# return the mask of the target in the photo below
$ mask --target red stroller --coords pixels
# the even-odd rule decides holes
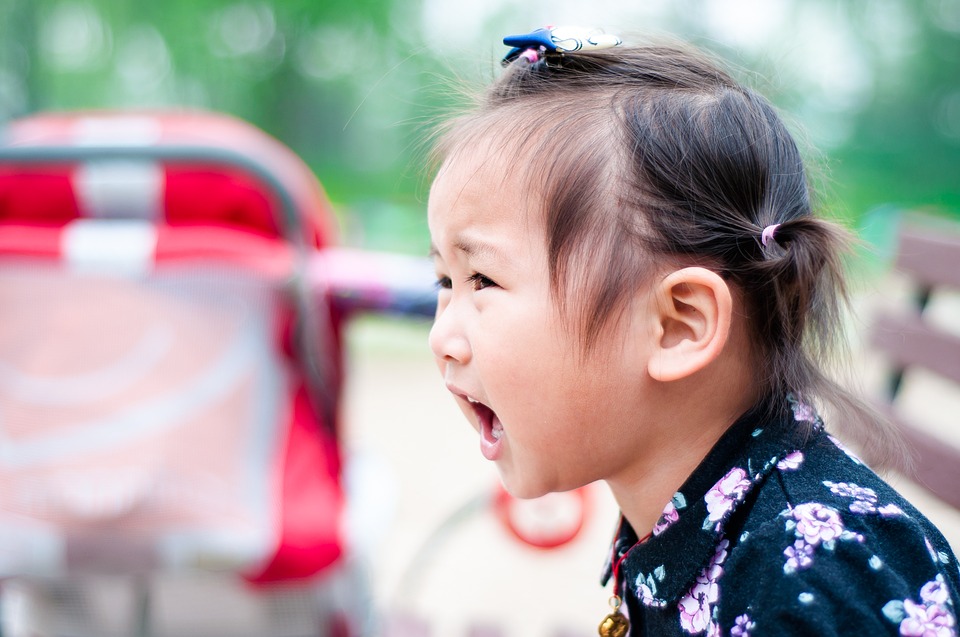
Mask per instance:
[[[369,632],[371,612],[361,570],[353,565],[342,530],[345,504],[337,421],[341,375],[341,325],[358,308],[432,315],[432,269],[426,262],[336,250],[332,210],[313,174],[287,148],[255,128],[229,117],[200,113],[158,114],[91,113],[36,116],[11,123],[0,142],[0,577],[5,635],[152,635],[351,636]]]

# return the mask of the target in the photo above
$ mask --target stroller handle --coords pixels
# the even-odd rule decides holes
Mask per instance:
[[[0,164],[49,164],[61,162],[85,162],[111,160],[148,160],[162,162],[169,165],[182,164],[186,165],[199,163],[216,164],[240,168],[263,182],[277,199],[282,214],[281,225],[285,238],[298,247],[302,247],[305,235],[301,226],[297,205],[289,191],[274,172],[265,165],[248,156],[232,150],[212,147],[182,146],[42,146],[0,147]]]

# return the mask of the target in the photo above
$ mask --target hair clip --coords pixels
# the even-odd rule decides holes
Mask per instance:
[[[547,26],[526,34],[506,36],[503,40],[504,45],[513,47],[503,59],[501,63],[505,66],[521,56],[532,64],[549,54],[561,54],[570,52],[611,48],[619,45],[623,42],[618,36],[604,33],[602,30],[569,26]]]

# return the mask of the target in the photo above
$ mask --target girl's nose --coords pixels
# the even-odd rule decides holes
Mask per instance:
[[[456,362],[464,364],[470,360],[471,350],[469,343],[453,310],[450,305],[438,308],[437,314],[429,335],[429,346],[438,360]]]

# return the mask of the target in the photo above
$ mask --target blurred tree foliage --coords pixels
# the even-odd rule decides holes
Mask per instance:
[[[874,29],[857,29],[853,35],[870,54],[875,66],[872,98],[857,110],[849,138],[831,152],[838,178],[836,189],[846,208],[855,213],[866,211],[885,202],[904,207],[931,208],[960,217],[960,3],[955,0],[932,0],[903,5],[912,10],[911,14],[898,19],[907,20],[914,30],[907,54],[891,58],[886,49],[890,44]],[[844,3],[843,8],[851,14],[851,24],[870,25],[862,16],[863,3]]]
[[[421,117],[424,105],[418,103],[422,69],[415,58],[418,3],[383,0],[286,0],[273,2],[216,0],[166,0],[159,2],[99,0],[7,0],[0,4],[0,121],[35,111],[127,107],[181,107],[210,109],[229,113],[254,123],[287,144],[312,167],[339,208],[349,208],[347,233],[362,225],[368,231],[355,242],[378,243],[425,252],[418,188],[424,180],[412,153],[423,128],[409,121]],[[351,222],[358,215],[363,224]]]
[[[473,69],[461,63],[456,75],[493,72],[498,49],[478,47],[472,38],[525,28],[535,2],[500,3],[462,35],[456,20],[469,21],[475,7],[461,0],[291,0],[4,0],[0,5],[0,121],[38,110],[174,106],[198,107],[230,113],[255,123],[287,144],[310,164],[344,214],[348,242],[419,252],[425,248],[420,141],[432,116],[455,101],[454,91],[441,91],[458,61],[473,55]],[[653,26],[697,41],[772,80],[763,90],[807,127],[814,144],[824,149],[830,176],[830,206],[855,219],[881,204],[960,211],[960,0],[877,0],[866,4],[835,0],[770,0],[782,9],[780,32],[764,34],[764,44],[751,47],[728,35],[743,24],[723,21],[728,6],[717,0],[678,0],[661,4]],[[454,18],[446,45],[434,41],[424,16],[441,10]],[[792,55],[771,52],[777,42],[793,34],[811,14],[820,22],[808,27]],[[630,17],[630,4],[622,5],[624,24],[650,24],[652,17]]]

